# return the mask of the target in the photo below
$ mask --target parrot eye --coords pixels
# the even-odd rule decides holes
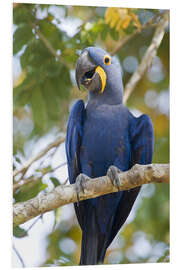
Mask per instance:
[[[108,55],[104,56],[104,64],[109,65],[111,64],[111,60],[110,56],[106,56]]]

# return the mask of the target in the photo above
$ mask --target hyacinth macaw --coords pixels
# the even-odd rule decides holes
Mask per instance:
[[[117,179],[119,171],[127,171],[135,164],[148,164],[152,162],[153,150],[153,129],[150,117],[144,114],[137,118],[122,104],[123,90],[121,69],[118,61],[110,56],[106,51],[96,47],[88,47],[82,51],[76,65],[76,80],[79,88],[82,86],[88,90],[88,101],[86,107],[83,100],[78,100],[72,108],[68,122],[66,142],[66,150],[68,166],[69,179],[71,184],[76,182],[78,189],[83,187],[83,183],[87,177],[93,178],[108,175],[113,183],[118,183]],[[74,204],[77,218],[82,231],[82,239],[80,265],[89,265],[103,263],[106,251],[108,247],[126,220],[130,212],[140,190],[140,187],[125,191],[121,191],[82,201]]]

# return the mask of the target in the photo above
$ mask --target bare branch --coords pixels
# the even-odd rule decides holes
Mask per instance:
[[[42,194],[30,200],[23,202],[18,203],[14,205],[13,213],[14,221],[14,226],[21,224],[39,215],[57,208],[66,204],[73,203],[77,202],[76,186],[74,184],[70,185],[63,185],[58,186],[52,191],[48,193]],[[128,171],[120,173],[119,176],[120,190],[128,190],[144,184],[153,183],[151,182],[160,183],[169,183],[169,164],[150,164],[148,165],[135,165]],[[85,182],[85,187],[84,194],[81,190],[79,193],[79,201],[100,196],[106,194],[116,192],[119,190],[114,186],[108,176],[104,176],[97,178],[91,179],[87,178]]]
[[[126,84],[124,94],[123,102],[126,103],[129,97],[135,88],[135,87],[138,82],[142,77],[145,72],[150,65],[152,64],[153,60],[157,53],[157,51],[160,45],[164,35],[169,22],[169,13],[167,12],[166,11],[157,26],[151,43],[142,59],[142,60],[137,69],[133,74],[130,79],[128,83]]]
[[[22,169],[16,170],[13,172],[13,177],[14,177],[20,173],[22,173],[24,175],[27,170],[32,164],[33,163],[38,160],[45,155],[48,151],[54,147],[57,147],[58,146],[65,141],[65,137],[58,137],[55,141],[46,146],[46,148],[41,151],[36,155],[25,162],[21,168]]]
[[[37,25],[33,25],[36,33],[39,37],[42,42],[43,42],[46,47],[51,53],[53,55],[64,65],[68,68],[71,68],[71,65],[63,59],[63,57],[57,54],[56,50],[55,50],[47,38],[42,34]]]
[[[42,213],[38,218],[37,217],[35,221],[34,219],[34,221],[29,227],[26,231],[27,234],[32,228],[33,226],[34,228],[34,226],[39,220],[40,218],[42,221],[43,215]]]

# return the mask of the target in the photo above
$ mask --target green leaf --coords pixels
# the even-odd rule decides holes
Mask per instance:
[[[116,31],[115,28],[110,28],[110,32],[109,32],[112,38],[117,41],[119,37],[119,32]]]
[[[43,175],[49,173],[52,169],[52,167],[51,166],[47,166],[49,167],[41,168],[36,169],[36,172],[41,172]]]
[[[28,70],[33,71],[34,68],[40,69],[47,61],[50,58],[54,58],[50,52],[45,46],[42,42],[41,40],[33,38],[26,48],[24,54],[22,55],[20,59],[22,68],[25,69],[28,67]],[[40,72],[36,74],[39,76],[40,74]]]
[[[13,228],[13,235],[18,238],[22,238],[28,235],[26,230],[22,229],[20,226],[17,226]]]
[[[57,92],[55,88],[59,87],[57,85],[57,83],[55,79],[54,82],[50,79],[46,79],[43,85],[42,95],[43,97],[46,108],[47,115],[49,120],[58,120],[58,119],[60,116],[60,101],[58,97]]]
[[[47,75],[47,76],[52,78],[57,76],[60,75],[61,70],[63,73],[63,66],[59,61],[55,61],[55,59],[54,58],[50,58],[45,65],[44,64],[43,70]]]
[[[16,96],[17,95],[22,91],[24,90],[28,90],[30,88],[35,84],[35,80],[31,79],[33,78],[29,76],[26,76],[22,83],[16,87],[14,87],[13,92],[14,97],[13,95],[14,99]]]
[[[71,87],[72,87],[71,79],[70,78],[70,74],[68,68],[64,67],[63,69],[63,73],[62,71],[59,77],[58,75],[56,78],[56,85],[54,82],[54,88],[56,92],[60,99],[67,99],[69,96]],[[53,82],[53,80],[50,81]]]
[[[104,42],[106,38],[108,33],[109,27],[108,26],[104,26],[103,30],[101,32],[101,37]]]
[[[42,89],[38,86],[34,88],[32,92],[31,101],[32,115],[36,131],[40,134],[41,134],[47,129],[48,121],[47,109],[45,101],[42,93]]]
[[[54,187],[56,187],[60,185],[60,183],[58,179],[54,177],[50,177],[50,179],[54,185]]]
[[[29,104],[31,95],[31,91],[29,90],[23,90],[17,94],[14,99],[14,108],[19,107],[19,106],[22,107],[26,105],[27,104]]]
[[[125,33],[130,35],[131,33],[132,35],[133,31],[137,29],[134,25],[132,21],[131,21],[128,27],[125,29],[124,30]]]
[[[21,164],[21,162],[20,158],[16,156],[15,158],[16,162],[19,162],[17,163]]]
[[[13,23],[18,25],[19,24],[23,23],[27,22],[25,23],[30,23],[34,21],[34,19],[35,19],[33,14],[32,11],[34,7],[34,5],[24,4],[23,6],[22,4],[20,5],[14,9],[13,10]]]
[[[14,196],[15,201],[17,202],[21,202],[26,201],[37,196],[40,191],[44,190],[47,186],[46,184],[42,183],[41,178],[40,178],[37,180],[33,181],[33,180],[30,182],[21,186],[17,192]]]
[[[13,97],[14,109],[17,106],[23,106],[30,103],[30,99],[32,92],[33,87],[35,86],[36,82],[35,78],[29,74],[26,76],[22,83],[16,87],[14,87],[13,92]]]
[[[13,39],[13,54],[15,54],[19,52],[22,48],[22,47],[30,42],[33,37],[33,34],[32,29],[28,24],[24,23],[22,24],[20,24],[14,34]]]
[[[169,262],[170,258],[169,259],[170,255],[169,257],[170,253],[169,255],[170,251],[169,253],[169,248],[167,248],[164,253],[164,255],[160,257],[157,261],[158,262]]]
[[[25,104],[29,104],[30,100],[31,92],[31,90],[34,86],[36,82],[36,80],[31,76],[26,76],[22,83],[16,87],[14,87],[13,92],[13,100],[14,110],[17,107],[27,105]]]
[[[42,33],[51,45],[55,50],[61,49],[62,51],[65,47],[64,42],[62,42],[62,34],[60,30],[51,22],[47,20],[42,20],[38,22],[40,32]]]

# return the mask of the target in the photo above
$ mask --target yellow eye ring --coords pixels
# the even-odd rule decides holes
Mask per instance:
[[[111,64],[111,57],[107,55],[105,55],[104,58],[104,64],[109,65]]]

